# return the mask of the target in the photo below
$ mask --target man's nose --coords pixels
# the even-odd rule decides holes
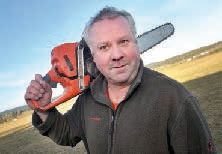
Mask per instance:
[[[115,46],[114,46],[111,53],[112,59],[114,61],[118,61],[124,58],[124,57],[121,47]]]

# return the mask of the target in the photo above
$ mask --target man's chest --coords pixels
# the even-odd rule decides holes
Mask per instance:
[[[144,102],[138,99],[133,100],[120,103],[115,111],[107,106],[95,102],[91,102],[89,106],[85,106],[84,117],[84,123],[85,133],[89,147],[89,149],[95,147],[101,148],[105,151],[111,148],[117,150],[122,148],[122,146],[133,147],[137,146],[146,145],[152,147],[152,145],[164,144],[167,145],[167,132],[166,134],[167,126],[167,117],[162,116],[160,108],[156,105],[147,105],[147,103],[152,103],[148,101]]]

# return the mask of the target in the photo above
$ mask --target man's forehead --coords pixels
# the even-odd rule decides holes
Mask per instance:
[[[106,17],[102,18],[99,20],[98,20],[91,25],[91,29],[94,25],[97,25],[99,23],[109,22],[116,21],[116,20],[124,22],[128,24],[129,24],[127,19],[125,17],[121,16],[115,16],[113,17]]]
[[[120,37],[127,37],[127,36],[132,34],[130,28],[128,21],[123,17],[115,17],[117,18],[105,19],[101,20],[93,24],[89,30],[89,39],[93,41],[95,38],[95,37],[99,39],[100,37],[104,38],[108,38],[110,35],[113,39],[115,36],[119,38]],[[104,36],[105,35],[107,36]]]
[[[108,30],[111,26],[114,27],[112,26],[117,26],[117,27],[121,25],[121,26],[125,26],[123,27],[125,28],[129,27],[129,23],[128,23],[127,19],[121,16],[118,17],[112,18],[108,18],[101,20],[98,21],[93,24],[89,30],[89,33],[93,31],[100,32],[102,30],[104,30],[100,28],[102,27],[104,28],[104,25]]]

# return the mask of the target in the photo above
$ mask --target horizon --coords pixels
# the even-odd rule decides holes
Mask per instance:
[[[210,46],[220,42],[221,44],[222,42],[222,40],[221,40],[219,41],[218,41],[214,43],[208,45],[193,49],[189,51],[185,52],[181,54],[180,54],[170,57],[169,58],[154,62],[147,64],[146,63],[146,67],[147,65],[151,65],[155,63],[162,62],[166,61],[167,60],[171,59],[175,57],[184,55],[185,54],[193,51],[194,50],[204,47]],[[23,105],[18,106],[4,110],[5,111],[0,111],[0,114],[6,112],[16,109],[16,108],[25,107],[27,106],[27,104],[23,104]],[[55,98],[56,98],[61,96],[57,96],[60,94],[56,95],[55,97],[55,94],[52,98],[52,99]],[[60,90],[63,90],[63,88],[59,85]],[[62,95],[61,92],[60,95]]]
[[[143,60],[145,65],[151,63],[164,60],[174,56],[182,54],[198,48],[222,41],[222,33],[221,29],[222,25],[222,1],[218,0],[213,1],[205,0],[199,0],[195,1],[189,0],[167,0],[163,2],[159,0],[150,2],[146,6],[147,2],[143,0],[139,0],[135,3],[129,3],[127,0],[117,1],[112,0],[108,2],[104,0],[86,1],[87,5],[79,5],[81,1],[66,0],[65,3],[58,0],[36,1],[28,1],[23,0],[11,2],[6,0],[2,0],[0,4],[1,27],[0,32],[1,59],[0,64],[0,90],[1,94],[0,98],[1,112],[20,106],[25,105],[24,96],[25,90],[29,83],[33,79],[35,72],[44,75],[51,68],[50,59],[50,53],[53,47],[65,42],[72,42],[80,40],[82,31],[88,19],[103,7],[107,5],[112,6],[129,11],[133,16],[136,23],[138,34],[141,34],[165,23],[169,22],[173,24],[175,28],[175,34],[142,55]],[[53,91],[54,96],[61,94],[61,87]]]

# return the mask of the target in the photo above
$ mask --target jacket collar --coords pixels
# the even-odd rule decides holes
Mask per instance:
[[[112,108],[111,105],[111,104],[106,94],[107,92],[108,86],[107,81],[104,76],[100,73],[100,74],[94,81],[91,87],[91,92],[94,99],[98,102],[106,105]],[[124,100],[128,99],[136,89],[141,82],[142,77],[143,73],[143,69],[144,67],[143,62],[144,61],[140,60],[140,64],[139,69],[137,75],[134,80],[130,87]]]

